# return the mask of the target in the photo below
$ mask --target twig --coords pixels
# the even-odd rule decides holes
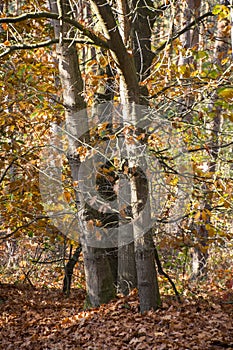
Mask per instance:
[[[35,289],[35,287],[31,281],[28,275],[30,272],[29,270],[29,272],[25,273],[27,272],[23,272],[24,276],[25,276],[25,280],[27,280],[32,288]]]
[[[44,19],[42,18],[50,19],[59,20],[59,14],[47,12],[30,12],[14,17],[10,17],[0,18],[0,23],[16,23],[24,21],[30,19]],[[107,39],[103,39],[101,38],[91,30],[87,29],[87,28],[77,21],[68,17],[63,17],[63,22],[65,22],[73,26],[82,32],[83,35],[88,37],[89,38],[93,41],[95,45],[100,46],[104,48],[109,48],[109,42]]]
[[[6,46],[6,50],[2,53],[0,54],[0,58],[2,58],[14,51],[19,50],[38,49],[36,48],[46,47],[55,44],[59,43],[59,39],[53,39],[49,40],[41,42],[29,44],[20,44],[16,45]],[[63,42],[70,42],[80,44],[88,44],[92,45],[94,44],[93,42],[89,42],[85,40],[78,40],[71,38],[65,38],[64,37]]]
[[[200,22],[204,19],[208,17],[214,16],[214,14],[210,11],[197,18],[193,21],[191,22],[176,34],[169,39],[159,47],[156,50],[154,54],[155,56],[159,53],[168,45],[172,43],[172,42],[194,26]]]
[[[218,340],[213,340],[211,343],[212,345],[225,348],[233,348],[233,343],[228,343]]]
[[[162,275],[167,278],[171,285],[175,293],[177,299],[180,304],[181,302],[180,295],[176,288],[175,284],[174,283],[168,274],[163,270],[161,262],[159,258],[158,252],[155,246],[154,251],[154,255],[155,259],[158,269],[159,274]]]
[[[39,220],[45,219],[49,219],[51,217],[43,215],[42,215],[40,216],[39,216],[33,219],[29,222],[17,227],[16,229],[12,231],[8,234],[2,237],[0,237],[0,240],[3,240],[8,238],[12,236],[21,229],[25,228],[29,226],[35,222]]]
[[[59,259],[47,261],[44,261],[32,260],[33,263],[38,264],[45,264],[45,265],[47,264],[51,264],[63,261],[65,259],[61,258]]]

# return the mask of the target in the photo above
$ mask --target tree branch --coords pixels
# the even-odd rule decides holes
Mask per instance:
[[[17,23],[30,19],[44,19],[44,18],[48,19],[59,20],[59,14],[47,12],[30,12],[14,17],[10,17],[0,18],[0,24],[3,23]],[[109,48],[109,42],[107,39],[103,39],[101,38],[91,30],[88,29],[84,26],[75,20],[68,17],[63,17],[63,21],[73,26],[83,33],[82,34],[92,40],[95,45],[100,46],[107,49]]]
[[[179,303],[180,301],[181,303],[180,295],[174,283],[171,278],[163,269],[156,247],[154,249],[154,256],[157,266],[159,274],[162,275],[167,278],[171,285],[175,293],[176,297]]]
[[[24,153],[20,155],[14,157],[12,160],[3,172],[3,173],[0,178],[0,183],[1,185],[1,181],[2,183],[7,173],[13,164],[19,159],[21,159],[35,150],[38,150],[43,148],[47,146],[34,146],[32,147]]]
[[[6,46],[7,49],[2,53],[0,54],[0,58],[2,58],[14,51],[19,50],[38,49],[36,48],[46,47],[55,44],[59,43],[59,39],[53,39],[49,40],[41,42],[29,44],[20,44],[16,45]],[[66,38],[62,40],[65,42],[75,43],[84,44],[93,44],[97,45],[95,43],[86,41],[84,40],[78,40],[70,38]]]
[[[185,152],[189,153],[196,152],[204,150],[208,152],[208,145],[207,143],[206,147],[202,147],[195,149],[196,148],[192,149],[189,149]],[[217,149],[221,148],[220,149],[229,147],[230,146],[233,144],[233,142],[229,142],[229,143],[217,146],[212,146],[212,149]]]
[[[115,54],[117,58],[121,72],[122,72],[129,94],[130,100],[137,103],[139,102],[139,87],[137,78],[137,74],[133,58],[130,55],[127,51],[121,36],[119,32],[118,26],[114,17],[111,6],[109,4],[106,0],[92,0],[96,5],[100,15],[108,32],[110,38],[109,43],[109,47]]]
[[[214,14],[210,11],[197,18],[191,22],[176,34],[169,39],[159,47],[158,47],[154,53],[155,56],[159,53],[168,45],[187,31],[191,29],[194,26],[200,22],[204,19],[208,17],[214,16]]]
[[[63,17],[63,21],[72,25],[80,31],[82,32],[82,34],[92,40],[95,45],[108,49],[110,49],[110,40],[101,38],[91,30],[88,29],[84,26],[75,20],[68,17]],[[0,18],[0,23],[18,23],[30,19],[41,19],[45,18],[48,19],[59,20],[59,14],[47,12],[28,12],[30,13],[23,14],[19,16],[14,17],[10,17]],[[209,11],[188,24],[188,25],[181,30],[175,35],[168,40],[159,47],[158,47],[154,53],[154,57],[158,54],[168,45],[187,31],[200,22],[204,19],[215,15],[210,11]],[[9,53],[10,51],[1,56],[2,57]],[[100,6],[104,7],[100,0],[101,5]],[[113,43],[114,45],[118,43]],[[48,46],[48,44],[43,46]],[[95,2],[98,4],[98,1]]]
[[[45,219],[49,219],[50,217],[48,216],[43,215],[39,216],[33,219],[29,222],[19,226],[14,230],[10,232],[10,233],[2,237],[0,237],[0,240],[4,240],[12,236],[16,233],[21,229],[25,228],[29,226],[35,222],[37,222],[39,220]]]

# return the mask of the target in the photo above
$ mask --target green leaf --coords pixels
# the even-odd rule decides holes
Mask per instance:
[[[29,231],[28,234],[28,236],[32,238],[34,235],[33,231]]]
[[[206,51],[201,50],[199,51],[198,51],[196,55],[196,59],[209,58],[209,56]]]

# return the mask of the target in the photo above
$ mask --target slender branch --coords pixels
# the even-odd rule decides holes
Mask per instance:
[[[72,25],[76,28],[82,32],[82,34],[92,40],[95,45],[108,49],[112,46],[110,44],[110,40],[101,38],[91,30],[88,29],[84,26],[75,20],[68,17],[63,17],[63,21]],[[28,13],[20,15],[21,16],[0,18],[0,23],[16,23],[24,21],[30,19],[41,19],[45,18],[50,19],[59,20],[59,14],[47,12],[31,12],[33,13]],[[181,30],[175,35],[173,36],[159,47],[158,47],[154,53],[154,57],[159,53],[169,44],[179,37],[184,33],[200,22],[207,17],[214,16],[212,12],[209,11],[188,24],[188,25]],[[9,52],[5,53],[8,54]]]
[[[0,178],[0,185],[1,183],[4,179],[7,173],[14,163],[18,158],[19,157],[15,157],[6,168],[3,172],[2,176]]]
[[[195,149],[196,148],[192,149],[187,149],[189,150],[185,151],[189,153],[196,152],[204,150],[208,152],[208,151],[207,147],[202,147]],[[233,145],[233,142],[229,142],[229,143],[218,146],[212,146],[212,149],[226,148],[232,145]]]
[[[44,265],[56,263],[60,262],[64,260],[63,258],[58,258],[60,259],[46,261],[30,260],[34,263],[37,264],[44,264]]]
[[[50,19],[58,20],[60,19],[59,14],[47,12],[30,12],[14,17],[10,17],[0,18],[0,24],[3,23],[17,23],[30,19],[45,19],[43,18]],[[82,32],[83,35],[86,36],[93,41],[95,45],[100,46],[104,48],[109,48],[109,42],[107,39],[103,39],[101,38],[91,30],[90,30],[81,24],[77,21],[68,17],[63,17],[63,21],[73,26]]]
[[[180,301],[181,303],[180,295],[176,288],[176,287],[170,276],[164,271],[159,257],[158,252],[156,248],[154,248],[154,256],[158,269],[159,274],[162,275],[167,278],[171,285],[175,293],[176,297],[179,303]]]
[[[12,236],[16,233],[21,229],[25,228],[29,226],[35,222],[37,222],[39,220],[45,219],[49,219],[50,217],[48,216],[43,215],[39,216],[33,219],[29,222],[19,226],[14,230],[10,232],[10,233],[2,237],[0,237],[0,240],[4,240]]]
[[[69,296],[71,287],[71,282],[74,268],[79,259],[82,249],[81,245],[80,247],[76,248],[75,252],[74,253],[69,259],[65,267],[65,274],[63,282],[63,293],[68,296]]]
[[[154,53],[155,56],[159,53],[168,45],[172,43],[172,42],[194,26],[196,25],[204,19],[208,17],[214,16],[214,14],[210,11],[197,18],[191,22],[176,34],[170,38],[159,47],[158,47]]]
[[[27,280],[32,288],[35,289],[35,287],[31,281],[29,277],[30,271],[27,272],[23,271],[24,276],[25,276],[24,280]]]
[[[128,52],[120,34],[119,29],[112,11],[112,8],[109,3],[104,0],[93,0],[97,7],[99,13],[101,17],[108,32],[110,39],[109,44],[109,48],[114,52],[116,56],[122,73],[124,77],[126,86],[130,96],[129,97],[131,101],[138,103],[139,101],[139,88],[136,69],[133,58],[131,56]]]
[[[161,95],[163,95],[165,91],[169,90],[169,89],[177,86],[177,83],[173,83],[175,84],[172,84],[168,86],[166,86],[156,93],[148,97],[148,99],[155,99]]]
[[[11,167],[14,163],[16,161],[21,158],[21,159],[35,150],[37,150],[45,147],[47,146],[36,146],[32,147],[24,153],[20,155],[14,157],[12,160],[3,172],[3,173],[0,178],[0,185],[1,183],[4,179],[7,173]]]
[[[163,95],[165,91],[166,91],[174,87],[179,87],[179,85],[175,82],[168,86],[166,86],[156,93],[148,97],[149,101],[151,99],[155,99],[161,95]],[[210,82],[201,81],[197,81],[193,80],[188,83],[182,83],[182,87],[188,86],[188,87],[192,84],[204,86],[202,85],[208,85],[209,83]],[[183,80],[181,79],[180,79],[181,81]],[[187,79],[182,79],[185,80]]]
[[[231,348],[233,348],[233,343],[230,343],[224,342],[220,340],[215,340],[211,341],[211,344],[214,346],[216,346],[228,349]]]
[[[19,50],[38,49],[36,48],[46,47],[51,45],[56,44],[59,42],[59,39],[52,39],[50,40],[49,40],[41,42],[29,44],[24,44],[12,45],[8,47],[6,46],[7,49],[2,53],[0,54],[0,58],[2,58],[7,55],[14,51]],[[93,44],[97,45],[93,42],[88,42],[84,40],[78,40],[71,38],[66,38],[62,40],[65,42],[75,43],[84,44]]]

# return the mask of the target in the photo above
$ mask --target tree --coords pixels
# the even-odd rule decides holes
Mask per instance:
[[[82,96],[83,88],[83,83],[79,66],[79,59],[77,53],[76,44],[63,43],[63,38],[67,36],[69,29],[69,25],[62,23],[63,17],[66,17],[71,11],[69,1],[58,2],[57,4],[51,1],[51,8],[54,13],[60,13],[61,19],[61,23],[55,22],[54,26],[55,30],[55,37],[59,38],[60,42],[57,46],[57,52],[59,63],[59,72],[63,90],[63,101],[65,105],[66,115],[66,122],[68,134],[72,135],[69,139],[69,152],[68,157],[73,181],[78,181],[78,176],[80,160],[76,150],[80,145],[80,141],[76,141],[77,128],[83,127],[83,137],[81,143],[88,143],[88,136],[86,132],[89,129],[87,117],[85,114],[82,120],[77,120],[77,112],[85,109],[86,104]],[[89,303],[94,306],[97,306],[108,301],[114,297],[114,289],[110,266],[107,258],[102,249],[91,247],[86,244],[85,235],[88,230],[80,210],[80,220],[82,220],[82,227],[84,232],[80,236],[80,241],[82,248],[84,259],[86,280]],[[76,200],[81,202],[83,206],[85,206],[80,193]]]
[[[230,89],[226,87],[231,83],[229,68],[219,73],[213,65],[213,56],[208,45],[206,51],[193,46],[189,42],[193,60],[177,66],[178,59],[185,51],[181,47],[182,40],[189,37],[192,29],[195,33],[199,23],[210,27],[208,20],[215,15],[209,11],[199,16],[198,2],[195,2],[195,17],[190,11],[183,13],[183,19],[187,14],[187,21],[178,28],[168,22],[177,4],[161,3],[156,8],[153,1],[120,1],[113,4],[100,0],[93,1],[93,6],[87,10],[96,16],[92,24],[81,16],[82,8],[74,1],[64,1],[51,2],[52,11],[48,10],[43,2],[39,3],[37,12],[33,11],[32,5],[25,5],[23,13],[15,13],[15,8],[9,7],[14,16],[1,16],[3,45],[0,57],[6,60],[8,69],[8,82],[4,81],[7,93],[3,93],[3,125],[7,129],[2,138],[7,162],[0,178],[6,189],[2,196],[4,205],[3,219],[5,224],[15,208],[10,196],[14,192],[14,198],[20,201],[20,215],[11,215],[9,227],[12,234],[31,227],[39,231],[36,223],[46,226],[48,218],[39,205],[31,215],[30,208],[33,202],[25,186],[17,187],[24,174],[19,162],[22,158],[35,171],[30,174],[35,183],[38,177],[34,167],[39,158],[39,147],[43,147],[47,141],[42,137],[38,143],[26,136],[34,125],[31,121],[34,112],[35,123],[40,123],[41,134],[51,136],[43,123],[46,111],[50,111],[47,125],[57,119],[60,124],[64,110],[69,142],[67,173],[71,171],[73,183],[88,178],[87,168],[82,167],[82,157],[87,158],[89,168],[93,167],[92,159],[85,156],[95,148],[95,142],[119,135],[119,129],[101,122],[100,128],[90,127],[88,113],[84,112],[97,100],[109,98],[122,103],[122,118],[120,126],[123,131],[122,142],[127,140],[127,132],[132,133],[132,144],[126,146],[126,154],[132,154],[131,158],[124,155],[119,160],[124,160],[123,169],[118,166],[111,157],[97,168],[99,172],[99,194],[111,203],[114,198],[117,185],[127,179],[130,185],[127,190],[126,221],[140,217],[140,221],[132,220],[132,232],[133,244],[125,245],[118,253],[120,282],[125,279],[135,285],[136,273],[142,312],[152,308],[156,309],[160,302],[154,258],[153,228],[141,235],[142,229],[150,220],[153,209],[147,198],[148,189],[139,165],[143,166],[144,173],[151,171],[145,160],[139,163],[138,149],[145,144],[162,166],[164,178],[163,186],[171,186],[164,210],[158,217],[159,239],[164,239],[159,226],[168,221],[168,214],[175,200],[175,193],[178,188],[174,164],[176,155],[166,152],[165,141],[156,133],[151,134],[137,128],[124,128],[125,124],[140,125],[139,114],[135,113],[138,104],[162,112],[171,122],[175,132],[182,134],[188,153],[193,155],[194,176],[199,185],[197,197],[193,199],[194,205],[185,213],[184,222],[187,217],[196,220],[205,218],[198,206],[203,193],[200,185],[209,180],[204,172],[199,171],[206,159],[206,153],[209,149],[209,116],[206,106],[217,85],[217,104],[221,103],[226,115],[226,128],[231,131]],[[89,246],[85,240],[91,228],[119,225],[120,210],[123,203],[119,201],[116,215],[100,212],[85,201],[85,193],[69,189],[64,194],[68,203],[74,197],[82,229],[80,235],[85,265],[87,289],[91,305],[98,305],[109,300],[115,293],[114,279],[107,249]],[[33,88],[39,101],[38,106],[23,103],[22,98],[31,101],[33,94],[27,94],[28,85]],[[12,114],[26,115],[26,120],[16,133]],[[181,228],[185,234],[183,241],[193,246],[196,233],[191,234],[184,224]],[[21,79],[17,89],[26,93],[17,101],[15,90],[10,84],[16,77]],[[111,94],[99,92],[100,85],[112,80]],[[162,22],[165,39],[162,43],[154,28]],[[52,47],[57,44],[59,78]],[[218,220],[212,216],[204,226],[210,229]],[[181,244],[180,232],[176,231],[177,237],[171,236],[175,246]],[[40,197],[28,182],[34,201],[40,202]],[[231,146],[230,135],[227,143],[218,144],[218,149],[227,149]],[[181,101],[186,101],[187,93],[192,95],[184,111],[181,107]],[[94,113],[102,115],[105,104],[93,108]],[[37,60],[46,57],[45,62],[34,65],[34,57],[32,52],[36,52]],[[219,198],[214,196],[211,210],[217,210]],[[38,81],[49,80],[39,93]],[[119,242],[124,236],[124,226],[119,226]],[[93,48],[85,61],[83,54],[87,47]],[[192,108],[192,120],[185,121],[184,117]],[[23,149],[20,153],[20,142],[26,138]],[[224,12],[226,8],[221,5],[217,11]],[[17,31],[23,39],[17,43]],[[12,57],[17,70],[7,58]],[[223,194],[231,201],[231,197],[227,191]],[[10,174],[13,163],[17,170]],[[49,64],[54,67],[52,72],[48,71]],[[37,86],[31,77],[37,76]],[[209,54],[210,62],[203,61]],[[96,65],[100,68],[97,77]],[[28,210],[23,215],[26,203]],[[29,148],[35,143],[36,149]],[[9,148],[9,138],[13,146]],[[125,294],[131,289],[126,287]],[[214,152],[216,146],[210,146]],[[205,38],[209,35],[207,30]]]
[[[209,158],[208,162],[206,164],[211,180],[210,184],[206,183],[202,184],[203,188],[204,198],[202,206],[202,224],[197,224],[196,228],[198,235],[199,246],[194,250],[193,257],[193,278],[207,275],[208,245],[208,238],[209,234],[208,232],[211,222],[211,213],[213,205],[213,190],[211,184],[218,176],[218,160],[220,149],[220,136],[223,122],[221,105],[219,105],[217,92],[213,92],[209,105],[212,118],[209,124],[209,128],[211,132],[208,148]],[[223,14],[219,16],[217,26],[217,31],[214,52],[213,60],[218,70],[222,70],[222,63],[229,57],[230,41],[230,32],[228,15],[229,13],[227,8],[220,7],[223,11],[225,10],[227,14]]]

